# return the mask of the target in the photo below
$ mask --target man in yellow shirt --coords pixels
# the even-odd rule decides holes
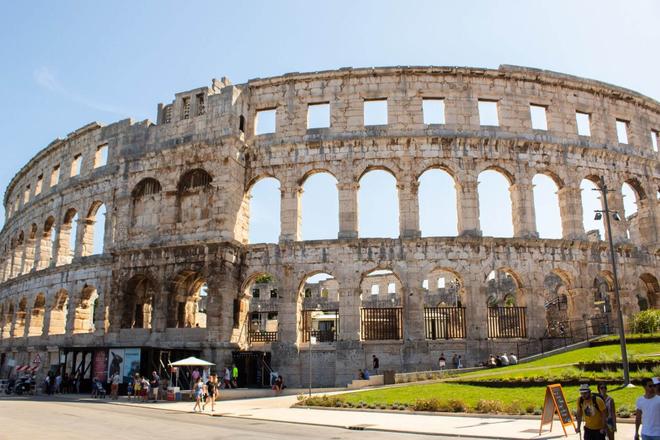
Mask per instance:
[[[584,418],[584,440],[605,440],[606,436],[606,427],[607,413],[605,404],[602,398],[598,395],[592,394],[588,384],[582,384],[580,387],[580,395],[577,406],[577,425],[576,432],[579,432],[582,421]]]

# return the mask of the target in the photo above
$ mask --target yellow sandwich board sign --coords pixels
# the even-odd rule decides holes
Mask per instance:
[[[541,433],[545,424],[550,424],[550,430],[552,430],[552,425],[554,414],[557,413],[565,435],[567,437],[566,427],[570,425],[574,430],[575,427],[572,415],[567,403],[560,383],[546,386],[546,390],[541,420],[541,425],[539,431],[539,436]]]

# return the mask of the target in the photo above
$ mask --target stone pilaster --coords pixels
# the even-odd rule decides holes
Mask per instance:
[[[566,239],[585,239],[585,232],[583,222],[583,215],[581,193],[581,188],[565,186],[558,191],[558,196],[561,220],[562,224],[562,236]]]
[[[651,205],[652,201],[646,198],[639,201],[637,214],[639,234],[642,238],[645,244],[657,243],[658,239],[656,226],[657,220],[654,210]]]
[[[54,259],[57,266],[61,265],[70,264],[72,257],[70,246],[71,224],[69,223],[67,224],[62,224],[57,232],[57,235],[55,245],[55,254]]]
[[[509,187],[512,206],[512,213],[514,237],[529,238],[538,238],[538,233],[536,229],[535,209],[534,204],[533,185],[526,182],[518,182]]]
[[[358,237],[358,199],[359,183],[352,181],[348,182],[341,182],[337,184],[339,199],[339,231],[338,238],[341,239],[343,238],[350,239]]]
[[[358,341],[360,329],[360,306],[359,289],[351,287],[339,287],[339,304],[340,330],[338,336],[338,340],[349,341]]]
[[[36,240],[33,238],[28,238],[24,246],[23,252],[21,273],[26,273],[30,272],[34,268],[35,258],[35,250]]]
[[[628,241],[627,234],[627,222],[625,217],[622,193],[621,193],[620,186],[614,185],[608,186],[608,190],[614,190],[607,193],[608,201],[608,207],[610,211],[617,211],[621,220],[617,221],[610,215],[610,221],[612,232],[612,238],[614,243],[619,243]],[[607,237],[607,228],[604,223],[605,233]],[[603,223],[605,220],[603,217]]]
[[[458,234],[461,236],[481,236],[480,224],[479,220],[478,185],[478,181],[472,176],[466,175],[461,181],[456,183],[457,212],[458,224]]]
[[[298,186],[292,187],[281,187],[281,229],[279,242],[292,241],[301,241],[302,210],[302,188]]]
[[[49,236],[42,234],[41,233],[36,243],[35,262],[35,266],[36,270],[40,270],[45,269],[49,267],[51,263],[52,251],[53,245]]]
[[[81,220],[79,229],[78,240],[79,245],[76,250],[76,255],[85,256],[92,255],[94,250],[94,226],[96,222],[93,218],[89,218]]]
[[[416,238],[421,236],[419,224],[419,207],[418,190],[419,184],[413,177],[407,176],[406,181],[397,184],[399,203],[399,216],[400,238]]]

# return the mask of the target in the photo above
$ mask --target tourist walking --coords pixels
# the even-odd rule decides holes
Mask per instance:
[[[211,408],[211,412],[214,412],[215,405],[215,401],[217,389],[217,381],[216,376],[213,374],[209,376],[209,380],[206,383],[206,398],[203,406],[202,407],[202,412],[205,408],[210,402]]]
[[[584,419],[584,440],[605,440],[606,436],[606,432],[607,412],[605,404],[602,398],[596,394],[592,394],[588,384],[582,384],[579,389],[580,395],[578,400],[576,416],[577,424],[576,433],[579,433],[581,425]]]
[[[141,380],[141,391],[142,401],[146,403],[148,400],[149,393],[150,389],[150,384],[145,375]]]
[[[237,366],[234,364],[233,363],[232,370],[232,384],[233,388],[238,388],[238,376],[239,374]]]
[[[647,379],[642,380],[645,394],[636,400],[635,440],[639,439],[639,427],[642,426],[641,433],[642,440],[660,440],[660,395],[656,394],[656,386],[660,384],[659,378]]]
[[[151,390],[153,401],[153,402],[157,402],[160,383],[160,378],[156,371],[153,371],[152,376],[150,383]]]
[[[231,372],[229,368],[230,367],[226,367],[224,373],[223,378],[225,389],[230,389],[231,387]]]
[[[138,403],[140,400],[141,392],[142,388],[142,384],[140,376],[138,373],[136,373],[133,382],[133,391],[135,399]]]
[[[197,408],[202,413],[201,400],[202,402],[202,396],[204,392],[204,385],[202,381],[201,377],[198,376],[194,384],[193,389],[193,395],[195,400],[195,404],[193,408],[193,412],[197,412]]]
[[[607,435],[608,440],[614,440],[615,436],[616,429],[616,409],[614,400],[607,392],[607,388],[606,384],[602,383],[598,385],[598,391],[604,402],[607,412],[606,427],[607,431],[606,435]]]
[[[120,381],[120,377],[117,371],[115,371],[111,377],[110,379],[111,387],[111,399],[116,400],[118,399],[118,388]]]
[[[374,354],[372,356],[372,364],[374,375],[377,375],[378,373],[379,365],[379,361],[378,357]]]

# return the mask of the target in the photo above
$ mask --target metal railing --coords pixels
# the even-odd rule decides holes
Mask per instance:
[[[488,326],[488,338],[526,338],[526,307],[489,307],[487,316]]]
[[[439,339],[461,339],[466,337],[465,307],[424,307],[424,313],[425,331],[426,339],[436,340]]]
[[[278,331],[265,331],[257,330],[255,331],[249,331],[248,335],[250,343],[255,342],[272,342],[277,341],[278,337]]]
[[[361,334],[362,340],[396,340],[403,339],[403,315],[401,307],[393,307],[389,308],[361,308]]]
[[[318,342],[332,342],[336,341],[340,323],[338,310],[320,310],[312,309],[310,310],[303,310],[302,335],[303,342],[309,342],[311,336],[315,337]],[[312,323],[313,319],[312,314],[320,312],[333,315],[336,317],[330,320],[333,324],[333,329],[312,329]],[[324,318],[325,323],[329,321]]]

